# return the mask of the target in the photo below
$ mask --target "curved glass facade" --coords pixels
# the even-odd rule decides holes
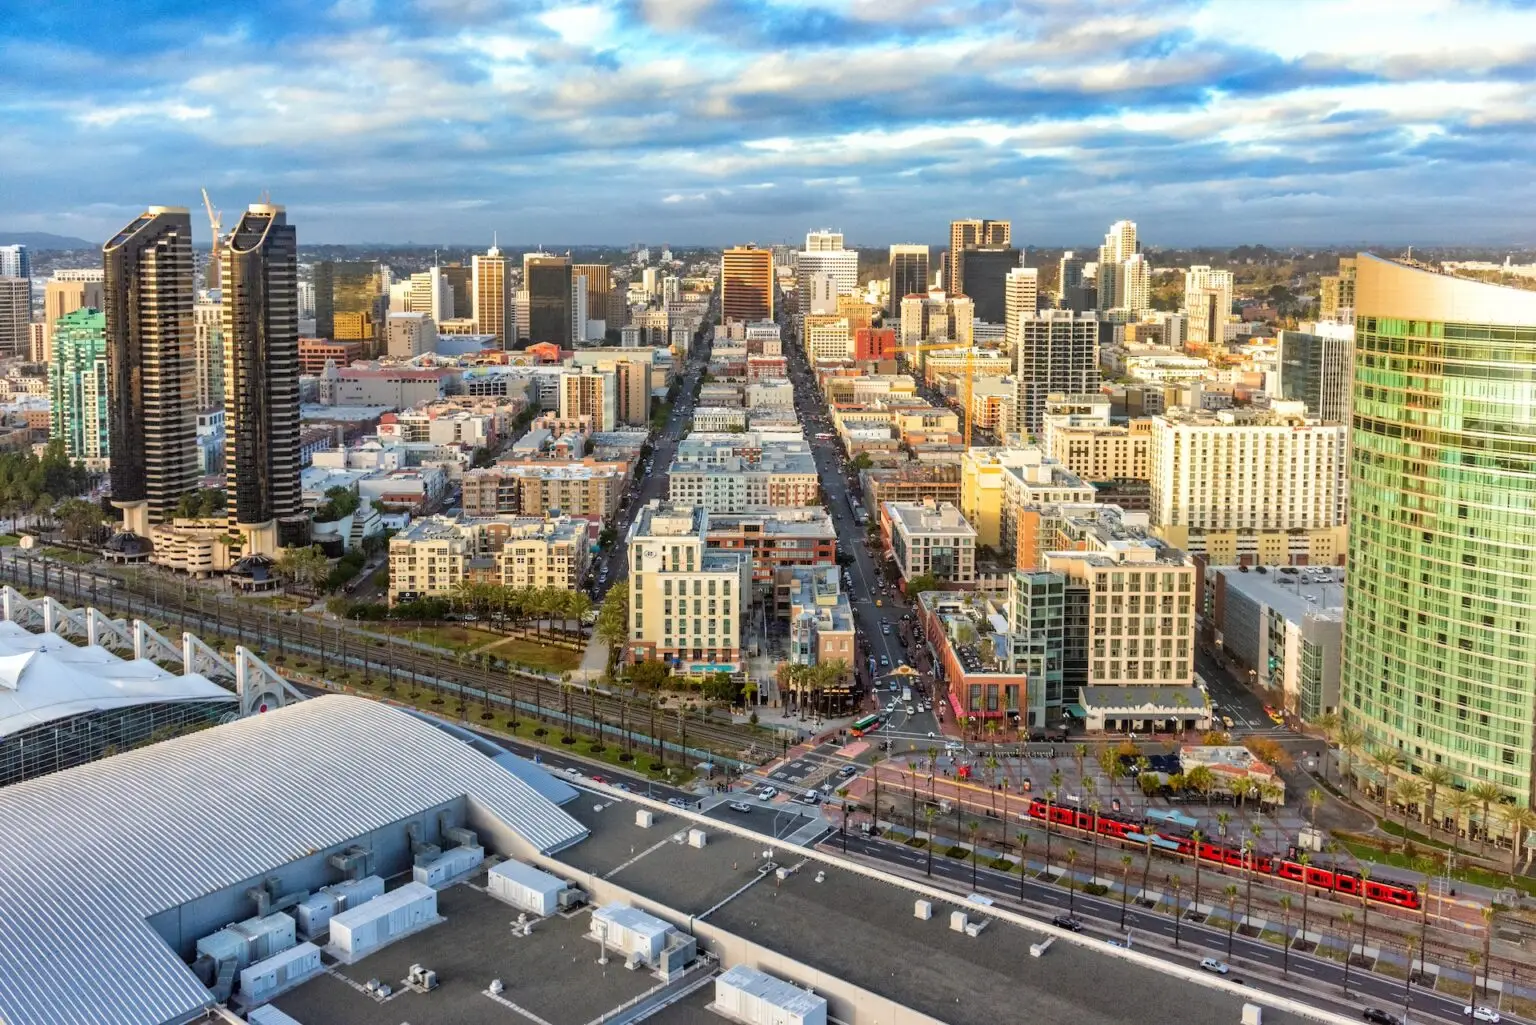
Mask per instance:
[[[1462,280],[1362,255],[1359,260],[1352,398],[1350,540],[1342,701],[1346,718],[1365,730],[1369,748],[1395,747],[1411,771],[1441,763],[1464,785],[1491,780],[1524,805],[1531,801],[1533,744],[1536,740],[1536,293]]]

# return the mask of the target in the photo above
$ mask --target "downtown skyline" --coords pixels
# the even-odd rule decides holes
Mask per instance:
[[[305,226],[305,243],[472,243],[491,236],[585,244],[643,238],[701,245],[792,240],[806,224],[829,224],[858,246],[939,239],[952,217],[1010,218],[1023,245],[1078,245],[1115,216],[1137,219],[1150,244],[1520,244],[1533,238],[1532,209],[1530,68],[1536,51],[1536,11],[1518,5],[1427,0],[1390,6],[1308,1],[1306,17],[1287,16],[1283,5],[1188,2],[1135,5],[836,3],[816,6],[720,0],[555,5],[429,0],[394,7],[344,0],[326,7],[272,2],[221,22],[184,3],[95,11],[67,2],[17,11],[0,30],[0,56],[24,84],[0,110],[8,141],[0,162],[12,186],[0,202],[0,229],[105,238],[146,202],[194,204],[203,185],[229,210],[267,192]]]

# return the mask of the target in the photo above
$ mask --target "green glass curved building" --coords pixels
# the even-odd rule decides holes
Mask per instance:
[[[1368,749],[1395,747],[1412,773],[1443,764],[1463,787],[1489,780],[1522,806],[1532,801],[1532,760],[1536,739],[1536,292],[1481,283],[1361,254],[1357,262],[1355,347],[1352,385],[1350,529],[1342,698],[1345,718],[1364,730]]]

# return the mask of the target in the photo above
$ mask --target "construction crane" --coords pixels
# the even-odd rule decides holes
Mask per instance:
[[[973,416],[972,406],[974,375],[974,344],[965,342],[944,342],[895,347],[893,351],[898,354],[918,354],[935,351],[952,350],[966,350],[963,398],[963,410],[964,444],[967,449],[971,448],[972,438]]]
[[[220,246],[222,225],[221,212],[214,209],[205,187],[201,191],[210,224],[212,237],[209,264],[205,279],[209,289],[219,289],[221,282],[221,269]]]

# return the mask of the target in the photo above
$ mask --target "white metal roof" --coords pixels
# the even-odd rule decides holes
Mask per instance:
[[[447,733],[387,705],[358,697],[326,696],[0,789],[0,836],[5,837],[5,870],[0,872],[0,1022],[11,1025],[153,1025],[187,1018],[210,1003],[209,992],[145,921],[149,916],[256,877],[316,851],[328,850],[445,801],[464,796],[546,852],[583,838],[587,830],[516,776]]]
[[[33,634],[12,621],[0,621],[0,738],[48,721],[119,707],[160,702],[226,700],[234,707],[237,703],[235,694],[197,674],[174,674],[147,660],[124,660],[103,647],[92,645],[80,647],[54,633]]]

